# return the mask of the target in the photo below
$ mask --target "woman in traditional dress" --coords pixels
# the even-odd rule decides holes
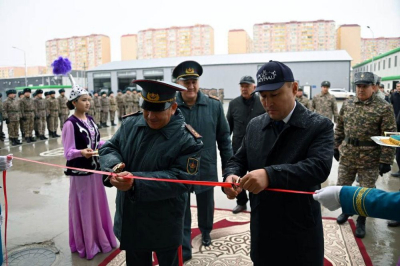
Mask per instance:
[[[64,172],[70,177],[69,210],[69,241],[71,252],[78,252],[81,258],[91,259],[99,252],[107,253],[117,246],[116,239],[113,232],[112,222],[110,214],[106,195],[102,180],[102,175],[83,171],[79,171],[69,169]],[[67,160],[67,166],[95,170],[100,169],[98,157],[94,152],[103,145],[104,141],[100,141],[100,133],[92,117],[87,115],[90,105],[88,92],[75,84],[68,99],[67,105],[70,110],[75,110],[74,114],[67,119],[63,127],[62,134],[62,140],[64,148],[64,155]]]

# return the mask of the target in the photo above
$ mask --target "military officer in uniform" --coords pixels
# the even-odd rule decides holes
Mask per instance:
[[[101,94],[101,126],[104,127],[109,127],[107,124],[110,108],[110,104],[109,100],[107,96],[107,92],[106,91],[102,91]]]
[[[125,178],[127,174],[139,176],[179,180],[196,180],[199,172],[199,162],[202,145],[201,138],[190,126],[185,124],[184,119],[175,101],[176,91],[185,91],[184,87],[175,84],[150,80],[136,80],[135,83],[143,88],[143,102],[142,107],[145,111],[131,114],[124,117],[121,126],[111,139],[104,144],[99,151],[101,168],[105,169],[111,168],[122,162],[126,165],[123,172],[105,182],[106,186],[114,186],[118,189],[116,203],[116,211],[114,223],[114,231],[121,244],[120,248],[126,251],[126,262],[128,266],[152,266],[152,251],[156,252],[158,260],[160,266],[176,266],[181,265],[181,250],[183,227],[183,220],[187,195],[190,185]]]
[[[232,143],[233,153],[236,153],[240,147],[244,136],[246,131],[246,128],[251,119],[265,113],[265,110],[262,105],[259,97],[258,93],[253,93],[256,87],[254,79],[250,76],[243,76],[239,81],[241,95],[230,102],[229,105],[226,117],[230,127],[230,133],[233,134],[232,139]],[[246,205],[248,201],[247,194],[244,190],[236,197],[237,201],[237,205],[232,211],[234,214],[238,213],[247,209]]]
[[[95,115],[94,120],[98,127],[98,128],[102,128],[101,125],[101,101],[99,97],[98,92],[94,92],[93,94],[93,98],[95,110]]]
[[[125,114],[124,105],[124,95],[122,94],[122,90],[118,89],[116,99],[117,104],[118,108],[118,115],[119,121],[122,121],[122,116],[126,115]]]
[[[24,121],[23,124],[24,128],[23,132],[25,133],[25,139],[27,143],[35,142],[36,141],[34,137],[33,138],[34,122],[35,117],[34,110],[34,100],[30,97],[31,95],[31,89],[26,87],[23,91],[24,96],[20,101],[20,109],[22,117],[21,120]]]
[[[61,136],[57,134],[58,123],[58,120],[60,112],[59,103],[57,99],[55,97],[55,91],[53,90],[49,92],[50,98],[48,101],[48,108],[47,112],[49,115],[49,137],[56,138]]]
[[[65,89],[60,89],[59,92],[60,95],[57,98],[60,110],[60,116],[59,114],[60,124],[60,128],[62,132],[62,130],[64,123],[67,119],[69,115],[69,110],[66,104],[67,104],[68,100],[66,96],[65,95]]]
[[[1,122],[0,127],[0,141],[4,141],[5,136],[3,132],[3,108],[2,93],[0,93],[0,124]]]
[[[362,187],[374,188],[378,175],[382,175],[390,171],[394,158],[394,148],[377,145],[370,137],[373,136],[383,136],[385,131],[393,132],[397,129],[392,106],[377,98],[373,92],[374,74],[370,72],[356,72],[354,78],[356,89],[357,97],[344,102],[340,112],[339,120],[335,130],[335,142],[334,155],[335,159],[339,161],[339,169],[337,185],[341,186],[346,185],[350,186],[354,181],[357,173],[358,175],[358,181]],[[360,215],[357,220],[356,237],[363,238],[365,235],[365,225],[366,217]],[[343,213],[336,219],[339,224],[345,223],[350,215]]]
[[[132,93],[130,89],[128,88],[127,87],[123,100],[124,98],[124,102],[125,110],[126,114],[130,114],[134,112],[134,101]]]
[[[300,103],[304,105],[307,109],[310,109],[311,107],[311,103],[309,99],[303,95],[303,87],[299,87],[299,88],[296,95],[296,100]]]
[[[19,130],[21,131],[22,141],[25,137],[25,134],[24,129],[23,122],[21,114],[20,113],[19,121],[20,125]],[[19,109],[20,107],[20,102],[24,96],[23,91],[19,91],[18,94],[18,98],[16,99],[18,103]]]
[[[140,97],[138,93],[136,88],[135,87],[132,91],[133,107],[133,112],[138,112],[140,108],[139,105],[139,99]]]
[[[88,99],[90,103],[90,106],[88,111],[88,115],[92,117],[93,119],[95,115],[95,107],[93,99],[93,95],[90,93],[89,92],[89,97]]]
[[[216,144],[218,144],[223,169],[225,168],[225,164],[232,155],[232,149],[229,126],[224,114],[223,106],[217,97],[207,96],[199,91],[199,78],[203,72],[202,66],[198,63],[194,61],[185,61],[176,66],[173,72],[173,76],[178,84],[184,86],[188,91],[178,92],[177,99],[178,106],[185,118],[186,123],[190,124],[203,138],[204,147],[200,167],[200,181],[218,181]],[[214,187],[194,186],[194,190],[196,194],[199,228],[202,234],[202,244],[208,247],[211,243],[210,233],[213,227],[214,199]],[[183,250],[183,254],[184,260],[188,260],[192,257],[191,246],[191,226],[190,197],[188,197],[185,219]]]
[[[110,91],[108,95],[109,96],[110,110],[110,118],[111,126],[116,126],[115,122],[114,124],[116,109],[117,111],[117,105],[116,100],[112,91]]]
[[[6,122],[8,128],[9,138],[10,141],[13,146],[20,145],[21,143],[18,139],[19,135],[20,117],[21,113],[20,112],[19,103],[17,99],[15,99],[16,97],[16,90],[12,89],[6,91],[7,99],[4,103],[3,106],[3,117]]]
[[[43,92],[44,91],[40,89],[35,92],[36,96],[34,100],[34,104],[35,108],[34,107],[35,112],[35,116],[37,127],[38,135],[40,139],[41,140],[45,140],[49,138],[45,137],[46,122],[47,114],[46,107],[47,103],[45,99],[42,98]]]
[[[45,100],[44,98],[46,105],[46,125],[48,130],[48,134],[50,138],[51,136],[50,129],[49,124],[50,126],[50,113],[49,109],[50,99],[50,95],[48,91],[44,93],[45,97]]]
[[[334,118],[334,122],[337,123],[338,114],[337,107],[337,103],[335,97],[329,93],[330,83],[329,81],[323,81],[321,84],[321,93],[313,97],[311,105],[311,111],[314,111],[332,120],[332,115]]]

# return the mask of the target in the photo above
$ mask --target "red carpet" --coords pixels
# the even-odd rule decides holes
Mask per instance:
[[[250,217],[249,213],[232,214],[231,210],[216,209],[214,215],[214,228],[211,233],[212,245],[208,247],[201,246],[201,235],[197,225],[197,209],[192,206],[192,234],[193,258],[184,265],[209,265],[230,266],[239,265],[243,266],[252,264],[250,257],[250,234],[249,227]],[[324,266],[349,265],[373,265],[369,257],[361,240],[354,237],[355,225],[352,219],[343,225],[338,225],[335,218],[323,218],[325,253]],[[109,255],[99,266],[125,266],[125,255],[124,251],[116,250]],[[156,257],[154,254],[154,266],[158,265]]]

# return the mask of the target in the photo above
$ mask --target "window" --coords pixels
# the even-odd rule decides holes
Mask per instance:
[[[380,62],[378,62],[378,72],[380,69]]]
[[[374,63],[374,71],[372,72],[376,71],[376,63]]]
[[[397,67],[397,56],[395,56],[394,65],[394,67]]]
[[[383,71],[385,68],[385,60],[383,60]]]
[[[389,58],[388,61],[388,70],[391,66],[391,58]]]

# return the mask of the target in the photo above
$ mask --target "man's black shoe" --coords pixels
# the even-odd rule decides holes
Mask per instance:
[[[53,137],[57,138],[61,136],[59,135],[55,132],[57,131],[53,132]]]
[[[40,135],[39,139],[40,137],[40,140],[46,140],[47,139],[44,135]]]
[[[31,143],[30,137],[26,137],[25,139],[27,143]]]
[[[191,254],[190,256],[186,257],[183,257],[183,263],[185,263],[187,261],[191,260],[192,258]]]
[[[338,224],[342,224],[346,222],[348,220],[349,216],[349,215],[343,213],[341,214],[337,217],[337,222]]]
[[[364,238],[365,236],[365,225],[366,217],[360,216],[359,216],[357,220],[355,235],[358,238]]]
[[[395,173],[391,173],[391,176],[396,177],[400,177],[400,171],[399,171]]]
[[[206,246],[210,246],[211,244],[211,238],[209,233],[203,233],[202,236],[202,245]]]
[[[31,142],[36,142],[36,139],[34,137],[30,137]]]
[[[239,213],[243,211],[247,210],[247,206],[245,205],[240,205],[238,204],[237,206],[233,208],[232,213],[235,214]]]
[[[396,227],[400,226],[400,221],[390,221],[386,224],[390,227]]]

